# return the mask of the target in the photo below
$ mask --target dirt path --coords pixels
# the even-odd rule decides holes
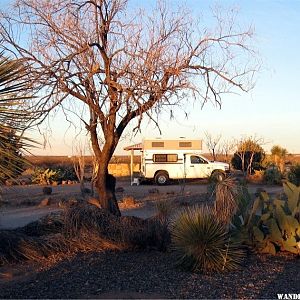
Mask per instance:
[[[52,212],[59,211],[63,209],[52,206],[53,207],[32,207],[8,210],[0,213],[0,229],[13,229],[24,226],[31,222],[35,221],[48,214]],[[154,215],[156,211],[155,206],[148,203],[139,207],[121,210],[122,215],[127,216],[134,216],[146,219]]]
[[[57,204],[59,200],[80,197],[80,189],[78,184],[73,185],[54,186],[51,198],[55,200],[53,205],[45,207],[39,207],[38,205],[45,197],[42,193],[43,186],[23,186],[5,187],[3,191],[3,200],[10,205],[5,206],[0,213],[0,229],[11,229],[21,227],[46,215],[51,212],[60,210]],[[116,187],[124,187],[124,192],[116,194],[119,200],[127,196],[132,196],[140,203],[140,207],[136,207],[122,210],[123,215],[145,218],[152,217],[155,213],[155,207],[154,202],[169,196],[173,197],[180,194],[182,186],[176,184],[165,186],[145,185],[135,186],[131,186],[128,181],[119,181]],[[208,184],[201,182],[194,182],[186,185],[185,190],[185,195],[197,195],[206,193]],[[282,192],[282,187],[276,186],[249,185],[249,193],[255,193],[258,188],[262,188],[268,192],[273,194]],[[28,207],[25,203],[32,205]]]
[[[51,212],[62,210],[60,208],[54,207],[26,207],[28,208],[13,209],[2,212],[0,212],[0,229],[13,229],[24,226],[31,222],[35,221]]]

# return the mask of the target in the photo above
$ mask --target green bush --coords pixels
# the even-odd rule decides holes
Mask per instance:
[[[240,243],[234,242],[226,226],[217,219],[214,210],[211,208],[200,206],[202,207],[187,208],[178,216],[172,225],[171,230],[172,245],[177,255],[177,259],[176,264],[184,269],[197,272],[219,272],[227,270],[233,270],[237,268],[244,257],[245,253],[240,247]]]
[[[39,184],[51,184],[54,182],[60,182],[70,180],[72,181],[77,180],[77,177],[73,167],[69,166],[57,166],[52,169],[48,168],[35,168],[34,172],[32,176],[32,182]]]
[[[300,185],[300,164],[295,164],[297,165],[292,166],[288,174],[288,180],[294,184],[298,186]]]
[[[55,181],[60,181],[58,182],[70,180],[71,181],[77,181],[78,179],[75,172],[74,168],[72,166],[58,165],[57,167],[56,165],[53,169],[56,173],[55,177]]]
[[[243,166],[241,157],[243,153],[239,152],[234,153],[231,163],[234,169],[243,171],[244,172],[250,167],[249,174],[254,174],[255,169],[256,170],[262,170],[263,168],[263,161],[265,157],[265,153],[263,151],[259,152],[255,152],[253,155],[253,159],[251,165],[251,167],[249,165],[251,161],[252,152],[250,151],[245,151],[244,156],[244,168]]]
[[[277,167],[273,166],[273,167],[266,169],[264,173],[264,179],[265,183],[270,184],[281,184],[282,176],[281,172],[280,171]]]

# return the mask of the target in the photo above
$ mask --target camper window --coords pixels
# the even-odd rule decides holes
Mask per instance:
[[[154,154],[153,157],[153,161],[156,162],[177,162],[178,160],[178,155],[176,154]]]
[[[192,147],[192,143],[190,142],[179,142],[179,147],[183,147],[187,148]]]
[[[164,142],[152,142],[152,147],[164,147]]]

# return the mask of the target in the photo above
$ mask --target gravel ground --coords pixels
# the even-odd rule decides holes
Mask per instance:
[[[61,261],[50,267],[32,266],[25,264],[20,267],[8,266],[0,269],[2,276],[0,283],[0,298],[13,298],[17,299],[40,298],[124,298],[135,299],[146,298],[150,299],[159,298],[183,298],[214,299],[227,298],[260,299],[264,298],[277,299],[277,293],[300,293],[300,258],[282,255],[273,257],[265,255],[251,255],[245,263],[244,267],[235,272],[209,275],[193,274],[179,270],[174,267],[174,255],[168,252],[146,251],[144,252],[115,252],[79,254],[71,259]]]

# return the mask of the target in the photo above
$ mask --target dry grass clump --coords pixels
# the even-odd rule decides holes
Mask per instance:
[[[64,225],[62,212],[53,212],[49,214],[36,221],[30,223],[18,230],[21,232],[29,236],[44,236],[44,235],[60,233],[62,231],[63,225]]]
[[[26,260],[32,260],[37,261],[47,259],[54,256],[59,257],[63,257],[66,255],[72,255],[77,252],[88,251],[96,251],[134,249],[141,249],[150,248],[163,249],[165,245],[166,230],[161,222],[157,219],[144,220],[136,217],[118,217],[110,214],[106,211],[89,204],[77,204],[70,207],[66,208],[63,214],[52,214],[43,218],[40,220],[29,224],[23,228],[14,230],[4,230],[0,231],[0,265],[10,262]]]
[[[137,207],[139,206],[139,204],[135,202],[137,201],[131,196],[125,196],[119,204],[119,207],[122,209],[124,209]]]
[[[73,236],[78,237],[82,236],[85,232],[92,233],[99,236],[104,240],[116,243],[121,249],[135,249],[156,248],[160,249],[165,248],[163,239],[167,236],[164,224],[157,218],[148,219],[146,220],[132,216],[117,217],[105,211],[90,205],[76,205],[67,210],[65,216],[65,224],[64,229],[67,235],[71,237]]]
[[[0,230],[0,266],[8,262],[14,261],[29,260],[37,260],[42,258],[44,254],[44,249],[43,245],[38,243],[35,238],[31,237],[19,232],[6,230]]]
[[[158,218],[162,220],[168,220],[170,217],[173,211],[174,207],[174,202],[171,201],[173,200],[164,199],[157,202],[156,201],[156,206],[157,214]]]
[[[234,179],[229,177],[218,183],[216,185],[216,190],[215,209],[218,220],[226,224],[229,224],[232,218],[235,214],[238,208],[237,197],[237,187]]]
[[[64,225],[63,230],[66,235],[71,236],[76,236],[80,235],[82,231],[91,232],[96,232],[103,236],[110,236],[110,229],[116,228],[119,221],[117,216],[113,215],[108,212],[93,205],[83,204],[78,204],[70,207],[65,210],[64,219]]]

